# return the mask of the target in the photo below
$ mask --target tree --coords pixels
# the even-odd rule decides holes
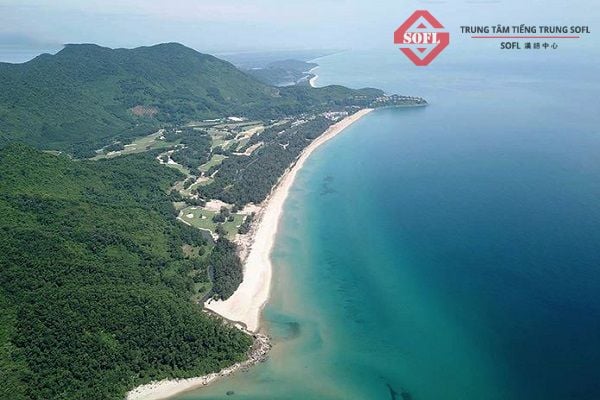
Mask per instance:
[[[228,234],[227,233],[222,224],[220,223],[216,225],[215,232],[219,237],[224,237]]]

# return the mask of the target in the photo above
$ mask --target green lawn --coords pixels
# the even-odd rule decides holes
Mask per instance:
[[[192,207],[188,207],[182,210],[181,217],[182,219],[197,228],[207,230],[214,233],[217,224],[212,221],[213,216],[218,213],[215,212],[204,210],[198,207]],[[231,239],[236,235],[238,227],[244,220],[245,216],[240,214],[234,214],[234,221],[228,221],[223,224],[225,230],[228,234],[227,236]]]
[[[203,172],[207,172],[211,167],[218,165],[225,159],[228,157],[223,155],[217,154],[216,154],[212,156],[212,157],[208,162],[204,164],[199,167],[199,170]]]
[[[189,169],[179,164],[175,164],[167,163],[163,165],[165,165],[169,167],[177,170],[185,174],[186,175],[190,175],[191,173]]]
[[[197,183],[192,184],[188,190],[190,192],[191,192],[195,189],[200,186],[204,186],[208,185],[213,182],[214,179],[210,178],[207,179],[207,180]]]
[[[173,202],[173,205],[176,210],[180,210],[186,207],[187,205],[188,204],[183,201],[179,202]]]
[[[248,127],[248,128],[259,125],[263,125],[261,121],[249,121],[235,122],[231,121],[231,122],[224,123],[216,125],[215,127],[220,129],[229,130],[240,128]]]
[[[220,123],[220,121],[193,121],[189,123],[185,126],[196,128],[201,128],[212,127]]]
[[[124,150],[113,152],[109,154],[99,154],[91,159],[95,160],[107,158],[112,158],[125,155],[138,153],[156,149],[167,148],[172,146],[175,144],[159,139],[163,132],[156,132],[147,136],[136,139],[131,144],[125,145]]]

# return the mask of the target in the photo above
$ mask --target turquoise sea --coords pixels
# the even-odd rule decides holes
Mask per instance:
[[[531,400],[600,400],[600,115],[597,60],[570,61],[558,52],[525,58],[474,59],[445,54],[427,68],[413,68],[396,49],[377,52],[346,52],[319,59],[318,86],[335,83],[356,87],[372,86],[396,93],[423,96],[431,103],[427,108],[379,110],[367,116],[316,151],[301,170],[288,199],[273,256],[275,268],[272,297],[264,313],[265,327],[276,343],[269,361],[200,391],[181,395],[178,399],[266,399]]]

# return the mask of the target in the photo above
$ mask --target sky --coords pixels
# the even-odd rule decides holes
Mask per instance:
[[[457,33],[461,25],[509,24],[590,25],[594,36],[595,28],[600,29],[600,2],[596,0],[373,0],[255,0],[160,0],[0,0],[0,58],[5,52],[55,48],[65,43],[95,43],[110,47],[133,47],[164,42],[179,42],[201,51],[213,53],[289,49],[366,49],[391,47],[393,31],[415,10],[428,9],[453,33]],[[582,45],[591,47],[598,39],[592,38]]]

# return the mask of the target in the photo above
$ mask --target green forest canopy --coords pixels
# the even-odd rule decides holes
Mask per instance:
[[[212,279],[213,294],[227,299],[242,281],[242,268],[233,244],[224,239],[208,243],[200,231],[178,222],[171,201],[176,194],[167,194],[174,182],[183,178],[179,172],[159,165],[150,153],[97,161],[76,161],[31,149],[62,150],[81,158],[95,155],[94,151],[106,145],[120,148],[134,137],[145,135],[161,127],[173,127],[195,120],[236,115],[266,121],[307,113],[352,110],[372,105],[383,92],[373,89],[352,90],[338,85],[316,89],[305,86],[278,88],[265,85],[226,62],[174,43],[131,49],[109,49],[94,45],[68,45],[56,55],[42,55],[24,64],[0,64],[0,280],[0,399],[122,399],[126,391],[140,384],[161,378],[196,376],[218,370],[244,358],[252,338],[201,312],[190,299],[200,297],[198,288]],[[301,127],[287,122],[284,133],[273,127],[260,135],[264,145],[248,157],[230,155],[221,165],[221,171],[210,185],[198,189],[203,197],[218,198],[240,205],[264,200],[278,178],[309,142],[324,131],[332,122],[316,116]],[[173,157],[190,168],[210,157],[208,137],[180,138],[189,147]],[[246,145],[257,144],[255,136]]]
[[[77,161],[40,152],[22,145],[10,145],[0,150],[0,307],[0,399],[122,399],[126,391],[139,384],[160,378],[196,376],[218,370],[243,358],[251,343],[249,336],[200,311],[200,307],[190,301],[193,291],[193,279],[206,265],[183,255],[182,245],[203,246],[207,243],[198,230],[177,222],[166,190],[180,177],[178,172],[162,167],[147,155],[138,155],[97,162]],[[223,255],[214,255],[220,261]]]
[[[90,44],[68,45],[55,55],[45,54],[23,64],[0,63],[0,145],[14,141],[20,141],[41,149],[67,151],[79,157],[92,157],[95,150],[119,140],[127,142],[132,138],[149,134],[159,127],[202,119],[240,115],[254,119],[276,118],[308,111],[323,110],[358,99],[371,100],[383,92],[374,89],[352,90],[338,86],[316,89],[305,87],[275,88],[262,83],[227,62],[176,43],[168,43],[131,49],[112,49]]]

